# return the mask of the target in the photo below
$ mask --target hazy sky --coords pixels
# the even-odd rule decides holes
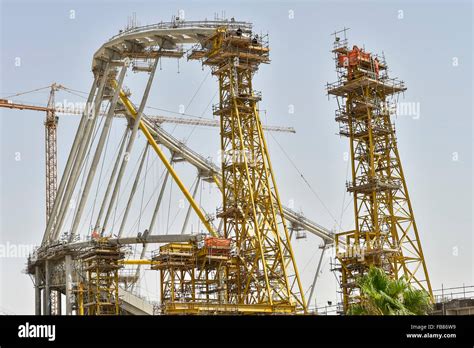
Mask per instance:
[[[296,134],[267,134],[271,157],[282,201],[320,224],[332,229],[340,222],[344,230],[353,228],[352,205],[342,212],[350,197],[346,191],[348,140],[337,136],[338,126],[334,119],[335,101],[325,96],[325,84],[336,80],[332,55],[332,32],[347,27],[349,41],[377,53],[384,52],[392,76],[404,80],[408,88],[403,100],[419,106],[419,115],[394,117],[401,157],[433,288],[473,285],[472,166],[473,126],[472,85],[473,9],[470,1],[295,1],[228,1],[159,1],[12,1],[0,0],[1,60],[0,98],[46,86],[55,81],[75,90],[88,91],[92,82],[91,63],[93,54],[102,44],[126,25],[128,16],[135,12],[140,25],[166,21],[183,9],[187,20],[213,19],[216,13],[254,23],[255,32],[269,33],[271,50],[271,65],[262,66],[254,81],[254,87],[264,93],[260,107],[265,124],[294,126]],[[44,141],[44,114],[40,112],[1,109],[0,240],[3,246],[37,245],[41,239],[45,224]],[[213,118],[208,104],[216,102],[217,81],[200,64],[183,60],[164,61],[157,76],[147,105],[177,113],[184,104],[187,114]],[[33,313],[34,295],[31,280],[23,272],[26,258],[10,255],[0,258],[0,311],[12,313]],[[166,129],[201,154],[217,159],[219,144],[218,129],[167,125]],[[309,287],[315,270],[320,240],[313,236],[293,242],[305,289]],[[175,185],[166,195],[163,212],[159,219],[159,232],[180,233],[179,224],[173,225],[174,216],[182,217],[181,197]],[[79,118],[74,116],[61,116],[58,134],[58,161],[61,172],[66,161]],[[326,257],[317,289],[317,305],[336,300],[336,281]],[[137,200],[146,203],[164,168],[150,155],[148,180]],[[157,272],[147,271],[141,289],[143,295],[156,299]],[[137,103],[145,80],[130,71],[124,83],[132,90],[132,99]],[[204,184],[199,199],[210,211],[216,207],[216,189]],[[10,99],[45,105],[48,95],[47,90]],[[115,120],[110,138],[110,149],[114,148],[123,131],[123,121]],[[188,187],[193,183],[193,170],[180,165],[179,169]],[[59,92],[56,101],[84,102],[79,96]],[[130,166],[132,170],[144,146],[141,136]],[[288,159],[287,154],[317,194],[312,193]],[[163,110],[146,109],[147,114],[177,115]],[[197,232],[198,220],[193,216],[190,229]],[[144,223],[140,226],[130,226],[131,234],[143,229]]]

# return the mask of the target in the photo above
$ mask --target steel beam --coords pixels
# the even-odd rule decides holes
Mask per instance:
[[[143,152],[139,167],[137,171],[136,175],[129,197],[121,224],[119,230],[118,237],[120,238],[122,236],[126,223],[133,199],[140,180],[142,169],[146,159],[148,152],[149,145],[147,143]]]
[[[87,177],[76,214],[72,226],[70,234],[70,240],[73,240],[80,222],[82,215],[90,190],[92,183],[94,179],[98,164],[101,158],[106,139],[108,135],[117,103],[121,87],[123,83],[129,62],[125,62],[121,70],[116,88],[115,89],[113,97],[110,103],[109,108],[96,149]]]
[[[45,260],[44,264],[45,272],[45,276],[43,294],[43,315],[51,315],[51,301],[50,280],[50,264],[48,260]]]
[[[182,229],[181,234],[184,234],[188,224],[192,208],[192,207],[193,206],[189,205],[187,211],[184,223]],[[193,199],[196,199],[197,192],[200,184],[201,183],[201,179],[199,175],[199,173],[196,180],[196,185],[193,191],[192,195]]]
[[[318,263],[316,270],[316,271],[312,284],[307,304],[308,304],[308,308],[311,304],[311,301],[313,296],[316,284],[319,274],[326,248],[327,248],[326,244],[324,244]]]
[[[222,181],[221,172],[221,168],[211,162],[201,155],[191,149],[160,127],[150,122],[146,118],[142,121],[148,126],[150,131],[158,142],[174,153],[176,153],[183,157],[186,161],[202,172],[209,173],[220,190]],[[333,232],[326,228],[297,213],[288,207],[282,206],[284,217],[293,224],[301,226],[305,230],[323,239],[326,243],[331,244],[334,240]]]
[[[94,100],[93,115],[88,115],[85,127],[84,134],[82,135],[80,144],[74,159],[73,167],[68,180],[64,195],[61,201],[61,205],[56,223],[52,232],[52,240],[56,240],[58,237],[63,224],[67,209],[69,209],[70,201],[80,174],[82,165],[87,152],[87,149],[90,142],[95,124],[99,114],[103,96],[103,92],[108,76],[109,67],[107,63],[107,68],[102,78]]]
[[[89,95],[88,95],[86,107],[82,115],[68,158],[63,174],[61,178],[52,209],[47,221],[47,226],[44,233],[42,241],[43,246],[49,239],[51,230],[50,230],[54,223],[66,185],[67,179],[70,173],[74,160],[81,138],[86,123],[89,116],[89,107],[92,102],[95,92],[97,88],[97,83],[98,77],[96,76],[92,85]]]
[[[149,127],[144,122],[140,121],[139,124],[140,128],[150,144],[166,168],[170,173],[172,177],[183,194],[188,201],[192,206],[199,218],[206,228],[208,232],[217,237],[218,235],[214,228],[210,222],[206,217],[204,213],[200,207],[194,200],[188,190],[184,184],[181,180],[176,172],[169,162],[167,157],[161,149],[151,133]],[[121,91],[121,100],[132,117],[136,119],[137,115],[134,106],[130,101],[125,93]]]
[[[105,231],[109,219],[113,210],[114,205],[117,198],[118,193],[121,183],[135,140],[143,113],[149,94],[155,74],[159,59],[160,58],[156,58],[154,63],[141,101],[139,109],[137,113],[127,146],[126,151],[126,155],[123,159],[117,177],[108,208],[102,227],[101,234]]]
[[[66,311],[66,315],[72,315],[72,259],[71,255],[66,255],[65,258],[65,283]]]
[[[166,235],[149,235],[145,238],[136,237],[132,237],[112,238],[108,239],[108,242],[114,245],[143,244],[158,244],[178,242],[186,242],[199,240],[203,236],[194,234],[185,235],[177,234],[170,234]],[[67,250],[71,250],[85,248],[93,245],[93,241],[89,240],[90,241],[85,241],[70,243],[66,245]]]
[[[41,283],[41,273],[40,269],[37,265],[35,268],[35,315],[41,315],[41,287],[40,289]]]
[[[112,172],[110,176],[109,180],[103,200],[99,211],[94,229],[97,231],[100,227],[101,220],[106,206],[115,177],[117,173],[117,170],[121,160],[129,129],[130,128],[126,127],[120,146]]]
[[[156,204],[148,230],[150,235],[152,234],[156,223],[156,221],[161,204],[164,194],[167,183],[170,173],[170,172],[166,170],[165,175]],[[173,165],[173,159],[171,159],[171,165]]]
[[[152,235],[153,231],[161,204],[164,194],[166,186],[169,176],[170,172],[166,170],[165,175],[155,207],[150,224],[148,230],[148,236]],[[147,250],[148,244],[144,244],[142,250],[141,249],[140,259],[144,258]],[[138,279],[140,272],[140,265],[138,265],[135,274],[136,278]],[[171,160],[171,166],[173,163],[173,157]]]

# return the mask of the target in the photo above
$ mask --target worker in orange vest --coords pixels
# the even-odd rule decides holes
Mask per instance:
[[[374,62],[374,66],[376,78],[378,78],[379,74],[379,62],[377,57],[375,57]]]

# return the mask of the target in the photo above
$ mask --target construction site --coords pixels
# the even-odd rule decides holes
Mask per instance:
[[[306,315],[345,314],[361,295],[357,280],[373,266],[379,267],[392,279],[404,278],[414,288],[426,291],[434,307],[433,314],[474,314],[474,287],[463,287],[463,298],[440,295],[430,280],[430,266],[423,251],[430,234],[415,222],[417,203],[409,198],[411,178],[406,178],[402,167],[404,154],[399,152],[393,107],[408,89],[388,66],[390,62],[384,54],[365,49],[364,42],[350,42],[349,34],[357,29],[336,31],[331,37],[332,45],[321,49],[320,54],[334,61],[333,79],[324,86],[334,115],[323,115],[339,126],[339,134],[347,152],[348,179],[337,186],[351,197],[347,210],[353,227],[344,230],[309,219],[311,206],[298,209],[287,205],[279,192],[281,177],[270,161],[279,149],[267,145],[268,134],[295,134],[295,128],[266,124],[259,106],[265,95],[258,90],[257,75],[271,73],[271,35],[255,31],[253,23],[231,19],[189,21],[177,16],[169,22],[140,26],[134,23],[104,42],[93,54],[89,89],[82,110],[57,105],[57,93],[79,93],[58,83],[42,88],[50,97],[43,105],[25,103],[17,100],[18,95],[0,100],[0,108],[11,113],[33,110],[44,116],[46,217],[44,226],[38,226],[42,241],[27,257],[25,271],[33,282],[35,315]],[[197,63],[214,80],[217,101],[209,107],[213,118],[153,115],[146,110],[152,84],[166,86],[159,76],[162,61],[177,61],[183,64]],[[211,158],[174,136],[164,125],[214,128],[212,134],[220,145],[217,159]],[[333,274],[337,283],[337,303],[329,303],[324,309],[314,306],[323,267]],[[319,249],[309,264],[312,274],[310,283],[302,281],[299,254],[294,245],[307,238],[318,239]],[[58,148],[61,123],[64,118],[77,119],[76,131],[69,148]],[[151,301],[137,291],[146,273],[156,272],[157,282],[149,287],[158,300]],[[180,218],[170,226],[171,199],[167,202],[167,190],[174,190],[180,195]],[[137,91],[128,87],[127,78],[131,73],[143,83]],[[212,195],[202,195],[203,184],[215,187]],[[159,219],[168,219],[168,231],[159,227]],[[58,164],[58,152],[66,153],[67,162]],[[185,170],[194,176],[192,183],[181,174]],[[149,169],[155,162],[160,164],[161,173]],[[121,134],[117,137],[111,136],[113,130]],[[396,52],[387,52],[393,58]]]

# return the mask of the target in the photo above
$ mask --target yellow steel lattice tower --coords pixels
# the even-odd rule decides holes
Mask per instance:
[[[345,312],[350,304],[357,301],[358,290],[356,284],[356,279],[365,273],[371,265],[381,267],[391,276],[395,278],[405,276],[408,282],[432,294],[428,273],[397,147],[394,127],[391,121],[392,107],[395,97],[405,90],[403,82],[388,77],[384,58],[366,52],[356,46],[349,50],[346,37],[340,38],[336,32],[334,52],[339,81],[327,86],[328,94],[336,96],[340,107],[336,112],[336,120],[340,125],[340,134],[349,138],[352,180],[347,185],[347,190],[353,194],[353,203],[355,218],[355,230],[336,234],[336,255],[341,273],[341,285]]]
[[[124,254],[118,245],[111,245],[105,237],[95,242],[94,247],[84,253],[81,257],[83,264],[84,271],[87,272],[87,281],[85,285],[84,296],[82,290],[79,302],[83,301],[83,303],[78,303],[78,308],[84,311],[84,315],[116,315],[120,314],[120,306],[118,276],[118,270],[123,267],[119,262],[124,258]]]
[[[260,64],[269,62],[269,49],[264,38],[245,30],[229,30],[220,27],[214,35],[188,56],[189,59],[201,59],[205,65],[209,65],[219,81],[219,105],[214,108],[214,113],[219,116],[221,129],[222,175],[223,208],[219,215],[223,219],[224,237],[233,239],[236,255],[226,268],[226,298],[229,303],[252,305],[283,306],[290,306],[297,310],[306,310],[303,292],[283,214],[257,107],[260,96],[252,88],[252,78]]]

